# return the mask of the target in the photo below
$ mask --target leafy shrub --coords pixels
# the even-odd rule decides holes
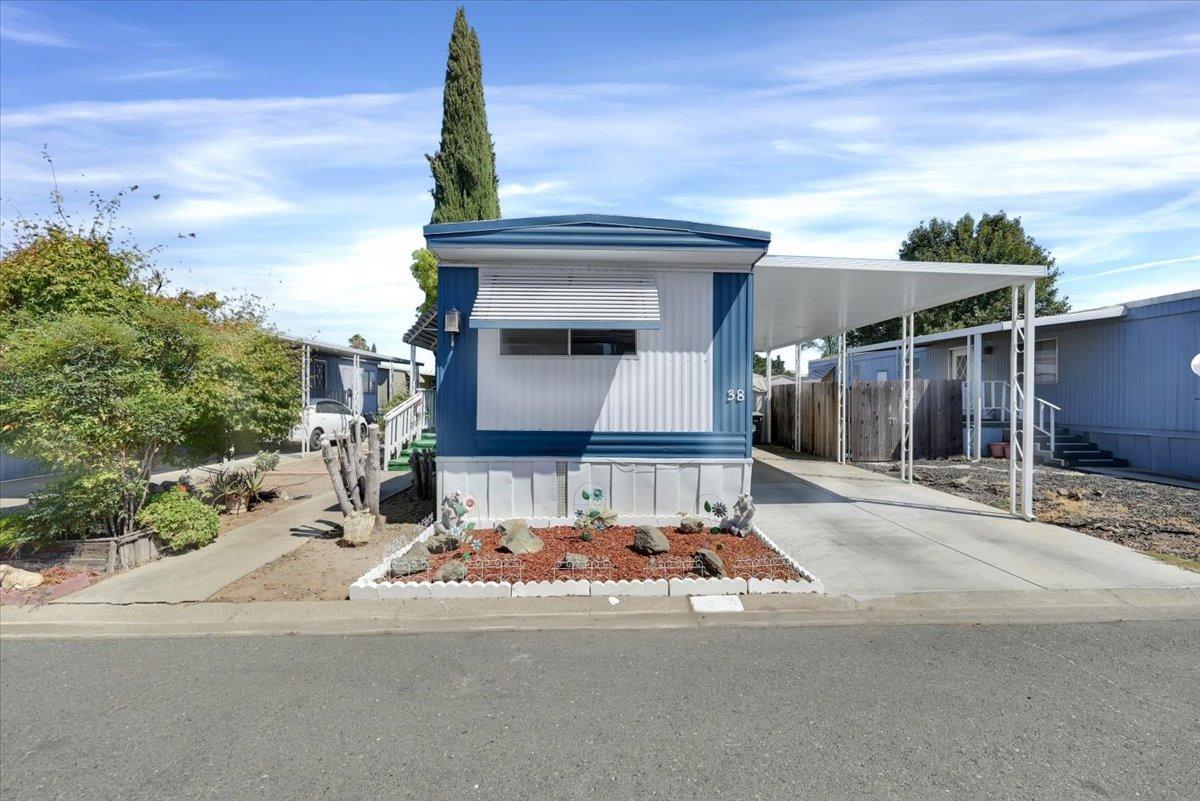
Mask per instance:
[[[253,464],[255,470],[264,473],[272,471],[276,469],[280,462],[280,454],[276,451],[264,451],[257,454]]]
[[[37,549],[58,540],[117,535],[121,533],[122,501],[123,494],[140,492],[145,484],[128,484],[118,472],[99,472],[83,474],[68,474],[29,496],[29,505],[27,510],[5,517],[0,532],[0,549],[11,553],[23,548]]]
[[[136,514],[139,524],[150,526],[166,543],[170,549],[178,551],[192,546],[201,547],[213,541],[219,533],[219,524],[216,511],[190,495],[176,491],[167,491],[156,496]]]

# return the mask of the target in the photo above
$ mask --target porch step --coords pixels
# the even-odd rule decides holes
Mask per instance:
[[[1082,435],[1071,433],[1068,427],[1056,427],[1055,448],[1051,453],[1049,449],[1049,436],[1041,433],[1035,434],[1035,445],[1038,457],[1041,461],[1061,467],[1125,467],[1129,464],[1127,460],[1115,456],[1111,451],[1102,449]]]
[[[398,458],[391,460],[388,465],[389,470],[403,470],[409,468],[411,454],[416,450],[432,450],[436,448],[436,432],[428,430],[402,450]]]

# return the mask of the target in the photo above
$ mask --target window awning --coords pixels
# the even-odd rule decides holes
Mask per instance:
[[[468,324],[474,328],[563,328],[586,329],[660,329],[660,307],[657,284],[653,278],[621,275],[533,275],[499,273],[481,276],[477,297]]]

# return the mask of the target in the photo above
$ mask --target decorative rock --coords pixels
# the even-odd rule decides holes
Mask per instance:
[[[725,518],[720,525],[722,529],[737,536],[746,537],[752,530],[753,526],[752,521],[756,508],[751,495],[743,492],[738,498],[733,507],[732,514]]]
[[[434,581],[452,582],[463,581],[467,578],[468,570],[466,565],[459,561],[453,560],[441,566],[435,574]]]
[[[679,527],[680,531],[684,533],[701,533],[705,531],[707,527],[705,521],[698,517],[689,515],[684,517],[681,521]]]
[[[343,534],[342,539],[347,545],[356,546],[368,543],[375,524],[375,517],[370,511],[364,510],[345,517],[342,523]]]
[[[669,541],[659,528],[647,525],[640,525],[635,530],[633,548],[636,552],[645,555],[653,555],[669,552]]]
[[[707,549],[699,549],[693,555],[696,573],[702,577],[719,578],[726,576],[723,560],[714,551]]]
[[[0,587],[5,590],[26,590],[35,588],[41,585],[44,581],[42,574],[17,568],[10,565],[2,564],[0,568]]]
[[[527,522],[521,519],[510,519],[502,522],[496,526],[496,530],[502,534],[500,549],[513,554],[527,554],[536,553],[542,550],[544,546],[543,541],[531,532]]]
[[[432,554],[438,554],[447,553],[455,550],[460,547],[461,541],[458,537],[450,533],[441,533],[429,538],[423,544],[426,552]]]
[[[558,566],[562,568],[575,569],[583,569],[588,568],[590,563],[588,557],[582,554],[568,552],[563,555]]]
[[[411,552],[403,556],[392,559],[390,563],[390,572],[392,576],[404,576],[426,571],[429,567],[429,561],[428,556],[422,553],[412,554]]]

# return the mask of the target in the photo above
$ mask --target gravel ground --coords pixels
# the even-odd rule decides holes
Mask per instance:
[[[1034,514],[1039,520],[1070,528],[1145,552],[1191,561],[1190,568],[1200,570],[1200,491],[1119,477],[1087,473],[1040,465],[1035,470]],[[915,464],[914,478],[918,483],[1006,510],[1009,496],[1007,462],[986,460],[976,463],[959,460],[920,461]],[[898,473],[898,463],[864,463],[857,466],[880,472]]]

